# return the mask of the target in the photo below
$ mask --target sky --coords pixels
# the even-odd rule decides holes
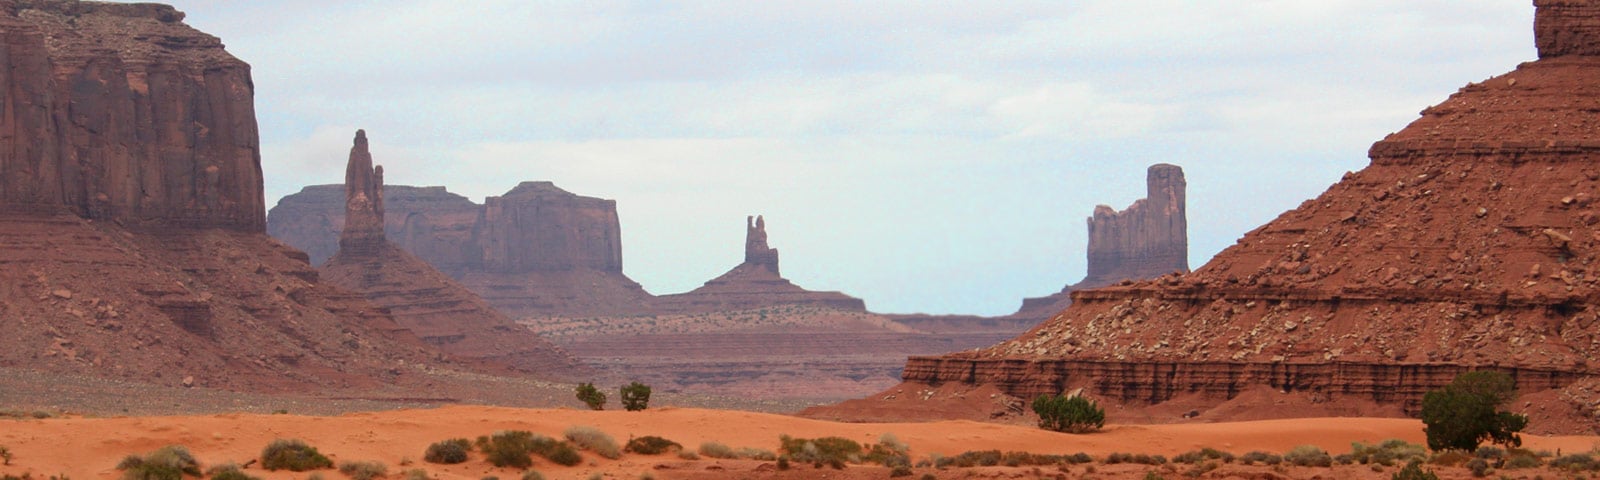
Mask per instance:
[[[1533,61],[1532,6],[1528,0],[1060,1],[585,1],[495,0],[272,1],[172,0],[196,29],[221,37],[229,52],[252,65],[268,207],[306,185],[339,183],[354,130],[364,128],[390,185],[442,185],[477,202],[529,180],[546,180],[579,195],[615,199],[621,221],[625,273],[655,295],[687,291],[742,262],[745,215],[765,214],[770,244],[780,250],[784,277],[811,290],[837,290],[863,298],[872,311],[999,315],[1016,311],[1022,298],[1047,295],[1081,279],[1086,272],[1086,219],[1100,203],[1120,210],[1144,195],[1145,168],[1154,163],[1180,164],[1187,174],[1190,267],[1197,268],[1249,231],[1322,192],[1345,173],[1367,166],[1366,149],[1463,86]]]

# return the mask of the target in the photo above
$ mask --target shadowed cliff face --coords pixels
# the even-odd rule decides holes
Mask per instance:
[[[1395,382],[1435,385],[1462,368],[1493,368],[1517,372],[1519,387],[1532,390],[1563,387],[1576,379],[1600,373],[1589,360],[1600,355],[1600,261],[1600,141],[1593,136],[1600,119],[1599,9],[1594,2],[1539,0],[1535,32],[1541,58],[1500,76],[1469,84],[1402,130],[1372,145],[1369,167],[1347,175],[1324,193],[1251,232],[1191,274],[1073,293],[1073,306],[1020,337],[980,351],[912,361],[905,372],[907,381],[986,383],[1024,394],[1082,386],[1099,395],[1159,401],[1191,392],[1222,396],[1271,381],[1274,387],[1338,395],[1372,393],[1371,400],[1412,404],[1422,391]],[[1271,375],[1330,370],[1329,365],[1369,365],[1317,383],[1272,380]],[[1214,362],[1259,372],[1218,377],[1229,386],[1220,390],[1183,377],[1210,371]],[[1099,367],[1137,372],[1116,388],[1096,380]]]
[[[226,53],[220,40],[181,23],[184,14],[164,5],[15,0],[0,2],[0,85],[0,102],[6,106],[7,118],[0,126],[0,202],[9,208],[39,211],[67,211],[85,218],[116,221],[129,227],[214,227],[259,233],[266,225],[250,66]]]

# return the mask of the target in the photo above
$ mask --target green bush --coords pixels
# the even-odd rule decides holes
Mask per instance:
[[[604,393],[600,391],[591,383],[580,383],[576,388],[576,397],[593,410],[603,410],[607,399]]]
[[[676,442],[657,436],[645,436],[630,439],[624,447],[624,451],[634,453],[649,455],[654,455],[672,452],[682,451],[682,445]]]
[[[223,465],[215,466],[207,470],[206,475],[211,480],[262,480],[258,477],[252,476],[247,474],[236,464],[229,463]]]
[[[386,476],[388,472],[386,465],[380,462],[374,461],[346,461],[340,463],[338,470],[342,473],[354,480],[371,480]]]
[[[1081,396],[1042,395],[1034,399],[1031,409],[1040,416],[1039,424],[1040,428],[1058,432],[1079,433],[1086,433],[1098,430],[1104,426],[1105,416],[1104,411],[1095,403]]]
[[[568,466],[574,466],[582,462],[582,458],[578,451],[569,443],[555,440],[548,437],[538,436],[533,441],[533,453],[559,465]]]
[[[315,448],[298,439],[276,439],[264,448],[261,454],[261,466],[270,471],[284,469],[297,472],[320,469],[333,468],[333,462]]]
[[[1262,451],[1252,451],[1243,455],[1238,459],[1245,465],[1253,465],[1257,463],[1273,466],[1280,464],[1282,461],[1282,457],[1278,455]]]
[[[529,468],[532,464],[531,454],[535,449],[535,435],[528,431],[515,430],[497,432],[489,436],[480,436],[477,440],[477,449],[485,455],[487,461],[497,467]]]
[[[201,472],[197,461],[185,447],[174,445],[163,447],[142,456],[130,455],[123,459],[116,468],[123,471],[122,480],[180,480],[185,475],[200,476]]]
[[[1413,461],[1391,476],[1391,480],[1439,480],[1438,476],[1430,470],[1423,470],[1420,462]]]
[[[637,382],[633,382],[628,385],[620,388],[620,399],[626,411],[641,411],[647,409],[651,393],[651,387]]]
[[[1499,410],[1510,402],[1515,394],[1515,381],[1505,373],[1490,371],[1474,371],[1458,375],[1451,383],[1443,388],[1428,392],[1423,399],[1421,415],[1429,448],[1436,450],[1452,449],[1474,451],[1485,439],[1497,444],[1515,447],[1522,445],[1518,432],[1527,426],[1527,416]]]
[[[1600,463],[1597,463],[1592,455],[1585,453],[1567,455],[1554,459],[1549,462],[1550,467],[1554,469],[1573,471],[1595,470],[1600,469]]]
[[[564,431],[564,435],[566,439],[579,447],[593,452],[607,459],[617,459],[621,457],[622,451],[613,438],[607,434],[593,427],[585,426],[573,426]]]
[[[472,446],[470,441],[464,438],[456,438],[433,443],[425,451],[424,458],[425,462],[440,464],[457,464],[466,462]]]
[[[1294,465],[1301,466],[1328,467],[1332,465],[1333,461],[1332,457],[1325,451],[1319,447],[1312,445],[1302,445],[1296,447],[1284,455],[1284,460]]]

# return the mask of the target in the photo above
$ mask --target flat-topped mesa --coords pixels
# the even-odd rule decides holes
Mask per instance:
[[[1136,201],[1122,212],[1105,205],[1097,206],[1092,216],[1087,219],[1089,236],[1088,247],[1088,273],[1081,285],[1104,285],[1127,279],[1150,278],[1176,272],[1187,273],[1186,181],[1181,167],[1168,164],[1156,164],[1147,169],[1147,197]]]
[[[1534,0],[1536,10],[1534,28],[1536,46],[1541,59],[1568,55],[1587,56],[1600,56],[1600,3],[1592,0]]]
[[[759,216],[747,217],[747,231],[744,264],[765,268],[775,275],[781,275],[779,268],[779,251],[768,246],[764,218]]]
[[[134,229],[219,228],[258,233],[265,228],[263,188],[249,65],[228,54],[218,39],[182,24],[183,14],[168,6],[49,0],[0,0],[0,72],[0,101],[10,113],[0,127],[0,208],[13,211],[69,212],[84,218],[114,221]]]
[[[480,219],[473,230],[473,241],[483,249],[483,271],[498,273],[520,273],[550,271],[592,270],[615,273],[622,272],[620,225],[614,200],[578,196],[562,189],[547,181],[530,181],[521,183],[503,196],[486,198]]]
[[[345,179],[345,220],[339,242],[341,251],[348,255],[373,255],[385,242],[383,194],[383,171],[381,166],[374,166],[368,147],[368,141],[363,130],[358,130],[348,158]]]

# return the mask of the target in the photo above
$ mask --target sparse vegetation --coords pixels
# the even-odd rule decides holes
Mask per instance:
[[[229,463],[229,464],[215,466],[207,470],[206,475],[211,480],[262,480],[258,477],[252,476],[247,474],[236,464]]]
[[[536,471],[532,470],[527,470],[529,471],[524,472],[520,480],[544,480],[543,475]]]
[[[1294,448],[1285,454],[1283,458],[1287,462],[1296,466],[1311,467],[1328,467],[1333,465],[1333,458],[1324,450],[1319,447],[1312,445],[1302,445]]]
[[[1109,464],[1120,464],[1124,463],[1148,465],[1165,465],[1168,461],[1164,456],[1158,455],[1119,453],[1112,453],[1105,459],[1104,463]]]
[[[591,383],[579,383],[575,391],[576,397],[591,409],[598,411],[603,410],[607,400],[606,395],[598,389]]]
[[[1193,464],[1197,464],[1205,462],[1209,460],[1219,460],[1225,463],[1233,463],[1236,457],[1231,453],[1221,451],[1210,447],[1207,447],[1200,450],[1183,453],[1171,459],[1174,463]]]
[[[1549,462],[1550,467],[1556,469],[1574,472],[1600,470],[1600,465],[1590,453],[1579,453],[1562,456]]]
[[[1487,473],[1490,467],[1487,461],[1483,458],[1474,458],[1466,462],[1466,468],[1471,472],[1474,477],[1481,478],[1487,475]]]
[[[1474,371],[1458,375],[1450,384],[1440,389],[1428,392],[1423,399],[1421,415],[1429,449],[1438,450],[1453,449],[1473,452],[1484,441],[1513,447],[1522,445],[1519,433],[1527,424],[1527,416],[1499,410],[1511,401],[1515,393],[1515,381],[1505,373],[1490,371]]]
[[[497,432],[488,436],[480,436],[476,442],[477,449],[484,454],[487,461],[497,467],[529,468],[532,464],[532,460],[530,456],[535,450],[535,435],[527,431],[513,430]]]
[[[276,439],[264,448],[261,454],[261,466],[270,471],[284,469],[297,472],[330,468],[334,467],[332,461],[322,454],[315,448],[298,439]]]
[[[129,455],[115,467],[123,472],[122,480],[181,480],[184,475],[200,476],[201,472],[198,463],[189,451],[183,446],[171,445],[156,450],[144,455]]]
[[[424,461],[439,464],[457,464],[466,462],[472,446],[470,441],[464,438],[456,438],[433,443],[425,450]]]
[[[1391,439],[1375,445],[1369,445],[1358,442],[1352,444],[1351,458],[1353,462],[1386,466],[1393,466],[1399,464],[1406,464],[1416,461],[1420,462],[1428,458],[1427,449],[1421,445],[1411,443],[1397,439]]]
[[[701,444],[698,450],[698,454],[709,458],[730,459],[734,459],[738,458],[737,452],[727,445],[716,442],[706,442]]]
[[[585,426],[572,426],[563,432],[566,439],[579,447],[593,452],[607,459],[617,459],[621,457],[622,451],[613,438],[607,434],[593,427]]]
[[[9,449],[9,448],[3,445],[0,445],[0,465],[5,465],[9,466],[13,458],[13,453]]]
[[[1281,464],[1283,459],[1280,455],[1270,453],[1261,451],[1251,451],[1239,457],[1240,462],[1245,465],[1252,465],[1259,463],[1270,466],[1275,466]]]
[[[426,470],[418,468],[420,469],[413,469],[407,470],[404,474],[404,480],[429,480],[430,477]]]
[[[630,453],[635,453],[647,455],[655,455],[665,453],[681,451],[683,446],[676,442],[657,436],[646,436],[629,439],[623,450]]]
[[[863,453],[863,447],[857,442],[841,437],[823,437],[815,439],[794,438],[787,435],[780,435],[780,451],[796,461],[811,463],[821,462],[831,464],[840,464],[850,462],[859,462]]]
[[[340,463],[338,470],[342,473],[354,480],[371,480],[386,476],[388,472],[387,466],[381,462],[373,461],[346,461]]]
[[[1100,430],[1104,425],[1105,413],[1096,403],[1081,396],[1049,395],[1041,395],[1032,401],[1032,410],[1040,416],[1039,424],[1040,428],[1058,432],[1077,433],[1086,433]]]
[[[624,408],[628,411],[641,411],[647,409],[651,393],[651,387],[637,382],[633,382],[620,388],[620,398]]]
[[[1430,470],[1424,470],[1421,466],[1421,462],[1414,461],[1409,463],[1390,478],[1393,480],[1439,480],[1437,475]]]

